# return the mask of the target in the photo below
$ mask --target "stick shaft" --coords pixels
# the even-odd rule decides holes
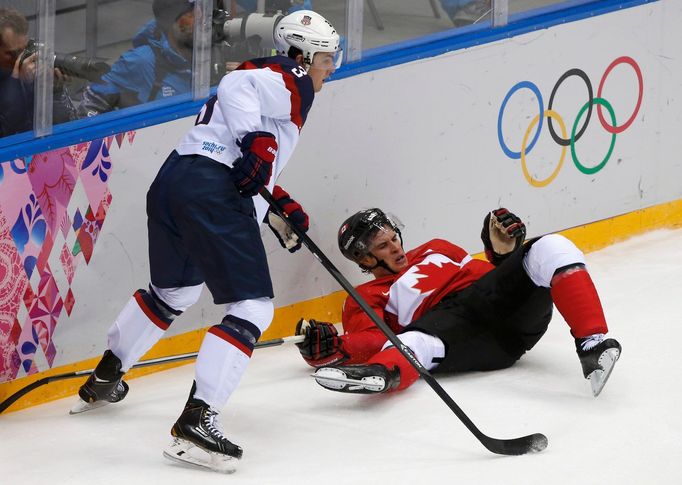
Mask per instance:
[[[547,441],[543,434],[535,434],[520,438],[508,440],[502,440],[490,437],[481,432],[466,414],[448,394],[436,380],[414,356],[407,346],[401,342],[393,331],[377,314],[305,232],[299,229],[279,206],[270,192],[265,187],[259,192],[275,213],[285,220],[292,230],[313,255],[349,295],[361,308],[386,337],[418,372],[427,383],[470,431],[489,451],[500,454],[510,454],[515,455],[522,454],[532,451],[541,451],[537,448],[545,449]]]

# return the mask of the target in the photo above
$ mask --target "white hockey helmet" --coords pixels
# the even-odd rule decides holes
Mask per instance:
[[[277,52],[282,55],[288,55],[289,48],[293,46],[301,50],[304,57],[304,64],[310,66],[316,52],[335,52],[335,68],[341,67],[342,51],[340,47],[340,37],[330,22],[316,12],[309,10],[299,10],[287,15],[277,24],[274,35]]]

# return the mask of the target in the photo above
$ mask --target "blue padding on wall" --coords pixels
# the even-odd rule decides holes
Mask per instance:
[[[343,66],[330,78],[330,82],[371,71],[442,54],[448,52],[491,42],[554,26],[645,4],[660,0],[605,0],[589,3],[584,0],[570,0],[558,4],[509,16],[509,24],[503,27],[491,28],[489,23],[436,33],[414,39],[364,51],[363,60]],[[36,139],[32,131],[0,139],[0,162],[83,142],[174,120],[197,114],[205,100],[191,101],[189,94],[163,101],[149,103],[126,109],[123,113],[114,112],[55,126],[52,135]]]
[[[6,161],[83,142],[138,129],[194,115],[198,113],[205,100],[194,101],[190,99],[178,102],[177,97],[170,100],[144,104],[126,109],[125,114],[116,112],[107,113],[91,118],[86,118],[55,126],[51,135],[36,139],[33,132],[28,132],[15,135],[0,140],[0,161]],[[182,97],[189,98],[189,94]],[[3,146],[5,142],[12,142]]]

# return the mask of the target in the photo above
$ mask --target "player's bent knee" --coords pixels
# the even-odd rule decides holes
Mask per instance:
[[[203,284],[185,287],[167,288],[160,288],[150,283],[150,289],[156,296],[159,300],[172,309],[176,311],[183,312],[193,305],[199,300],[203,286]]]
[[[542,237],[535,242],[529,250],[525,257],[523,262],[524,268],[531,279],[536,285],[543,287],[550,287],[552,278],[558,269],[580,264],[585,265],[585,258],[583,253],[576,247],[574,243],[564,236],[557,234],[551,234]]]
[[[262,298],[244,300],[232,303],[227,305],[227,314],[249,322],[256,326],[261,334],[270,326],[274,315],[274,305],[271,298],[264,297]]]

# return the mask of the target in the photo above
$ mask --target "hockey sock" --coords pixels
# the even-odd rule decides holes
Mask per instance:
[[[390,371],[397,367],[400,372],[400,381],[398,387],[392,390],[397,391],[407,388],[419,379],[419,373],[395,347],[389,347],[373,356],[366,364],[380,364],[385,366]]]
[[[445,346],[442,340],[435,336],[419,331],[408,331],[398,335],[399,340],[409,347],[412,352],[419,362],[429,371],[435,368],[443,359],[445,355]],[[386,342],[383,347],[382,350],[392,346],[391,342]]]
[[[196,391],[194,397],[203,401],[216,410],[220,410],[224,407],[233,391],[236,389],[247,366],[255,344],[260,336],[260,330],[250,322],[228,314],[221,324],[210,328],[204,338],[197,358],[195,372]]]
[[[595,287],[591,278],[584,265],[579,264],[557,270],[551,281],[551,294],[555,305],[571,329],[572,335],[576,338],[584,338],[594,334],[606,334],[608,330],[601,303]]]
[[[108,331],[108,347],[121,361],[121,369],[124,373],[143,356],[161,337],[170,325],[175,314],[180,312],[174,312],[169,308],[160,309],[153,296],[145,290],[140,289],[136,292],[120,313]]]

